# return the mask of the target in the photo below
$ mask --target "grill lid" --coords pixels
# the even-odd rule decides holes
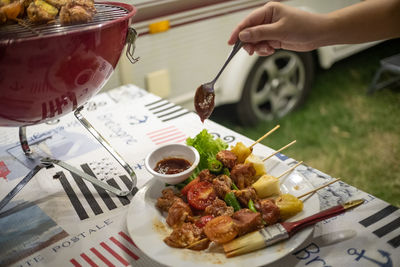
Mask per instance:
[[[5,40],[9,40],[22,39],[34,37],[41,37],[50,35],[55,34],[63,34],[79,30],[80,31],[96,26],[103,24],[103,23],[112,21],[119,18],[125,17],[130,12],[123,7],[114,5],[106,4],[95,3],[95,7],[97,11],[92,21],[86,23],[70,25],[61,25],[58,18],[55,23],[37,25],[30,22],[26,19],[17,24],[7,25],[0,26],[0,43]]]

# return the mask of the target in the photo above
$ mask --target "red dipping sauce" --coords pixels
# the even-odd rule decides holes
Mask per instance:
[[[155,168],[153,169],[157,172],[161,174],[174,174],[182,172],[189,168],[190,168],[191,164],[189,161],[181,158],[167,158],[157,162],[157,163]]]

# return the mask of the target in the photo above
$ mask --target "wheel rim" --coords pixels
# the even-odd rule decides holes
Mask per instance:
[[[285,51],[278,51],[264,60],[262,64],[256,69],[250,89],[251,104],[256,116],[263,120],[270,120],[284,116],[294,108],[299,101],[305,88],[306,73],[304,64],[300,57],[296,53]]]

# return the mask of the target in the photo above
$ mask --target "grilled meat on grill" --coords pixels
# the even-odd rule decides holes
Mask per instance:
[[[93,0],[17,0],[13,1],[7,0],[0,0],[0,25],[3,24],[21,19],[28,18],[29,21],[35,24],[44,24],[56,20],[59,15],[61,25],[84,23],[92,21],[96,11]]]
[[[20,0],[16,0],[18,1],[11,2],[1,1],[0,4],[0,25],[4,24],[8,21],[13,21],[17,20],[18,17],[24,14],[24,2]]]
[[[7,17],[5,13],[0,9],[0,25],[6,23],[7,19]]]
[[[45,0],[46,2],[55,7],[58,9],[59,9],[63,6],[67,4],[70,1],[68,0]]]
[[[62,7],[60,11],[60,22],[62,25],[73,24],[88,22],[92,21],[96,11],[93,0],[70,0],[67,4]]]
[[[35,0],[34,2],[30,3],[29,7],[27,9],[27,14],[30,21],[36,24],[40,24],[49,22],[50,21],[55,20],[58,13],[58,9],[57,8],[42,0]]]

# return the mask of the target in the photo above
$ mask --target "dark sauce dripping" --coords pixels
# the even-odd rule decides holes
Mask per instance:
[[[157,163],[155,168],[153,169],[157,172],[163,174],[174,174],[182,172],[187,169],[190,168],[191,164],[190,162],[184,159],[180,158],[167,158],[157,162]]]
[[[214,108],[214,104],[215,96],[214,92],[210,92],[206,90],[203,90],[202,85],[201,86],[197,88],[196,93],[194,99],[194,103],[195,109],[199,116],[202,122],[210,116]]]

